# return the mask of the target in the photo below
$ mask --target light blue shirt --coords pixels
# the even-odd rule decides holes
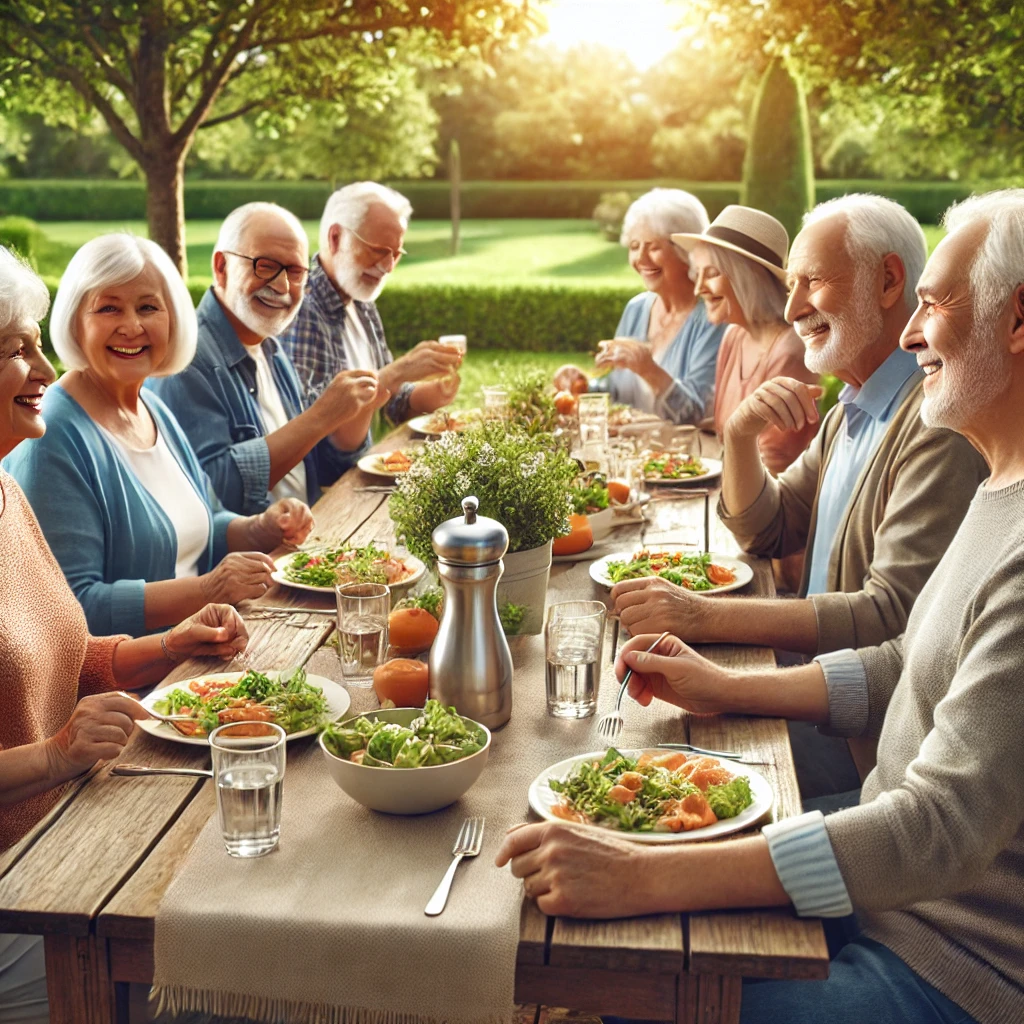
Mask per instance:
[[[844,405],[844,417],[834,443],[833,453],[826,469],[818,498],[816,527],[811,551],[807,596],[828,592],[827,579],[831,553],[857,481],[876,451],[892,418],[916,380],[919,373],[915,356],[897,347],[859,389],[846,385],[837,399]]]

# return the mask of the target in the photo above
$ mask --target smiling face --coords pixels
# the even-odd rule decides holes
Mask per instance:
[[[668,238],[656,235],[649,226],[641,222],[634,227],[628,242],[629,265],[639,274],[646,290],[657,293],[672,294],[688,293],[691,289],[688,263]]]
[[[926,425],[968,432],[978,414],[1009,389],[1012,356],[1001,340],[1007,336],[1013,311],[1010,295],[994,320],[978,322],[969,274],[987,235],[988,224],[979,222],[967,226],[942,240],[929,260],[916,290],[920,301],[901,339],[901,347],[914,353],[926,374],[921,415]]]
[[[84,296],[76,317],[75,334],[91,374],[100,379],[119,384],[137,384],[158,370],[168,356],[171,316],[161,273],[148,264],[139,275],[129,282],[98,289]]]
[[[787,281],[790,292],[785,315],[805,344],[805,365],[815,373],[843,375],[842,371],[853,364],[878,338],[884,326],[879,296],[877,267],[861,266],[847,250],[845,214],[834,214],[804,228],[795,238],[788,260]]]
[[[14,323],[0,331],[0,456],[6,455],[22,440],[41,437],[46,430],[41,411],[41,400],[46,387],[55,379],[55,372],[41,350],[39,326],[33,321],[28,320],[20,323]]]
[[[745,323],[741,307],[729,278],[724,272],[715,265],[713,247],[705,244],[697,244],[690,254],[690,270],[689,275],[694,285],[694,293],[703,299],[708,321],[715,325],[728,323],[739,324]]]
[[[398,261],[406,230],[397,214],[384,203],[371,204],[356,231],[336,224],[330,231],[329,240],[332,251],[330,271],[333,280],[346,294],[359,301],[373,301],[379,296]]]

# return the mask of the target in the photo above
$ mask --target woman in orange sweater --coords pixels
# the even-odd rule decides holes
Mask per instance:
[[[57,801],[65,784],[103,760],[117,756],[129,739],[136,720],[148,716],[138,701],[115,691],[157,683],[177,660],[194,655],[212,655],[230,659],[245,648],[247,637],[243,622],[230,605],[209,605],[167,633],[139,639],[89,636],[83,612],[46,544],[32,511],[14,479],[0,470],[0,692],[3,702],[0,718],[0,852],[11,846],[35,825]],[[40,437],[46,428],[39,410],[43,393],[56,375],[41,350],[38,322],[47,312],[49,297],[44,282],[7,250],[0,246],[0,458],[24,440]],[[19,1021],[48,1020],[40,939],[0,934],[0,1020],[16,1007]]]

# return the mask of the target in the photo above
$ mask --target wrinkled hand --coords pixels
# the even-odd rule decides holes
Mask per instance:
[[[391,396],[390,390],[381,384],[376,373],[370,370],[344,370],[335,375],[314,405],[327,414],[331,432],[339,425],[367,411],[374,411],[384,405]]]
[[[436,374],[447,374],[458,369],[461,365],[463,356],[460,350],[432,340],[421,342],[391,364],[389,373],[395,375],[403,382],[418,382]]]
[[[314,522],[312,512],[304,502],[294,498],[285,498],[276,502],[263,512],[254,518],[255,522],[254,546],[268,552],[283,544],[298,546],[304,542],[313,528]]]
[[[623,646],[614,666],[620,684],[628,669],[634,669],[627,688],[631,697],[645,708],[656,698],[694,713],[709,714],[723,711],[723,696],[729,689],[729,674],[696,653],[674,635],[664,638],[653,652],[647,654],[647,649],[658,638],[658,634],[642,634],[631,637]]]
[[[212,571],[199,578],[204,599],[209,602],[218,602],[233,605],[245,600],[262,597],[272,583],[271,575],[275,569],[274,563],[264,552],[231,552]]]
[[[417,401],[417,406],[427,412],[432,412],[449,404],[455,399],[461,384],[461,379],[457,373],[453,372],[436,381],[422,382],[416,385]]]
[[[538,908],[546,914],[585,918],[610,918],[653,913],[660,909],[657,891],[659,872],[648,863],[650,852],[640,845],[610,835],[598,829],[547,822],[514,826],[505,837],[495,862],[499,868],[509,862],[513,876],[523,878],[526,895],[536,900]],[[608,884],[613,879],[622,879],[624,884]]]
[[[644,378],[656,366],[650,348],[649,344],[635,339],[617,338],[612,341],[604,343],[596,356],[595,363],[600,368],[609,366],[629,370]]]
[[[810,385],[792,378],[777,377],[761,385],[739,405],[727,422],[723,433],[733,438],[755,438],[769,426],[774,426],[783,431],[801,430],[808,424],[817,423],[819,418],[816,401],[825,392],[819,385]]]
[[[589,380],[582,370],[572,364],[566,364],[559,368],[554,375],[553,385],[556,391],[567,391],[577,396],[589,391]]]
[[[659,577],[646,577],[617,583],[611,590],[612,613],[619,616],[621,624],[632,635],[643,633],[657,634],[667,630],[677,636],[696,642],[704,641],[709,617],[714,614],[715,608],[709,604],[708,598],[696,594]]]
[[[248,642],[248,634],[243,620],[234,608],[225,604],[208,604],[172,629],[166,636],[165,643],[169,652],[179,660],[189,657],[219,657],[228,662],[245,650]]]
[[[117,691],[83,697],[75,707],[69,720],[57,734],[48,741],[48,760],[55,779],[71,777],[88,770],[99,761],[117,757],[132,734],[135,721],[149,718],[149,712],[137,701]]]

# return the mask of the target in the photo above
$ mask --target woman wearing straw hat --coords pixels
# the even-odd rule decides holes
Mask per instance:
[[[788,236],[783,224],[768,214],[749,207],[730,205],[701,233],[675,233],[671,240],[689,253],[691,277],[712,324],[728,324],[718,355],[714,402],[714,424],[719,436],[732,411],[765,381],[782,376],[817,384],[817,376],[804,366],[804,345],[784,317],[787,292],[784,283]],[[796,432],[770,428],[758,438],[764,467],[776,475],[791,464],[808,444],[818,428],[817,421]]]

